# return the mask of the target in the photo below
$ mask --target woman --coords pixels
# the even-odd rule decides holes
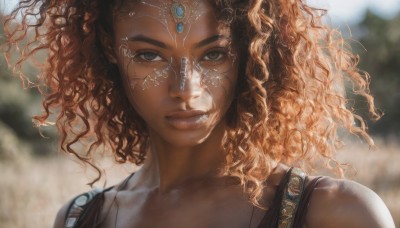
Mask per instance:
[[[54,227],[322,227],[394,227],[390,213],[379,197],[369,189],[354,182],[326,177],[307,176],[300,170],[289,167],[334,161],[333,154],[340,142],[336,129],[343,128],[366,139],[367,143],[373,144],[360,117],[350,111],[346,103],[343,80],[350,80],[357,93],[367,98],[372,116],[378,118],[371,96],[368,92],[368,78],[357,70],[357,58],[344,47],[340,36],[320,23],[322,11],[308,6],[300,1],[239,1],[122,0],[106,1],[95,0],[75,1],[23,0],[5,23],[10,44],[17,43],[23,39],[27,28],[37,29],[32,42],[28,44],[21,61],[41,50],[47,50],[48,54],[40,80],[49,89],[44,93],[44,115],[35,117],[39,125],[44,125],[52,113],[57,112],[57,125],[61,133],[61,145],[63,150],[94,166],[95,155],[104,147],[120,162],[142,165],[140,170],[126,178],[122,183],[104,190],[95,190],[79,196],[64,205],[58,213]],[[16,18],[20,11],[23,15],[22,26],[12,29],[12,20]],[[76,144],[88,145],[87,150],[77,151]],[[32,14],[38,21],[29,20]]]

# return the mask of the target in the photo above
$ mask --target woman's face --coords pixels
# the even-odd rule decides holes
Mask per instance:
[[[234,50],[230,47],[230,32],[229,27],[218,22],[212,8],[207,1],[177,1],[146,0],[127,3],[116,12],[114,23],[115,52],[117,61],[128,97],[135,110],[143,118],[147,125],[152,138],[156,137],[172,145],[179,146],[193,146],[203,142],[216,130],[224,127],[224,116],[232,101],[237,77],[237,61]]]

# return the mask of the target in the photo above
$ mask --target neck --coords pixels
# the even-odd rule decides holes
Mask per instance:
[[[177,188],[186,186],[185,185],[203,181],[210,180],[219,176],[225,160],[225,154],[222,148],[221,142],[223,141],[224,133],[224,128],[217,128],[205,141],[200,144],[194,146],[178,147],[171,145],[157,137],[151,137],[151,149],[142,168],[138,174],[139,178],[143,180],[141,183],[145,184],[147,188],[158,189],[158,193],[164,193]]]

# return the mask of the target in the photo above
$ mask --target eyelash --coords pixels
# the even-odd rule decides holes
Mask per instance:
[[[160,55],[160,53],[156,51],[146,50],[142,50],[144,51],[137,51],[133,57],[134,60],[138,62],[143,62],[152,63],[162,61],[165,59]],[[228,52],[226,48],[222,47],[217,47],[217,48],[207,51],[200,61],[203,61],[211,63],[215,63],[223,61],[228,54]],[[210,59],[209,57],[210,54],[218,54],[218,58]],[[154,55],[154,59],[146,59],[145,56],[147,54]]]
[[[226,48],[222,47],[217,47],[219,48],[216,48],[206,52],[206,53],[202,59],[202,61],[205,61],[215,63],[222,61],[223,61],[228,54],[228,50]],[[214,59],[205,59],[211,54],[218,54],[218,58]]]
[[[155,62],[164,60],[164,59],[158,52],[154,51],[150,51],[142,50],[144,51],[139,51],[135,54],[134,58],[138,60],[136,61],[143,62]],[[154,59],[147,59],[144,57],[147,53],[148,54],[154,55]]]

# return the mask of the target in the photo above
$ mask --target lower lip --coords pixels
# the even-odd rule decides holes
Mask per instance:
[[[180,130],[184,130],[195,129],[201,127],[207,121],[208,117],[208,115],[206,114],[201,114],[203,115],[198,115],[191,117],[185,118],[181,118],[167,117],[166,119],[168,124],[175,128]]]

